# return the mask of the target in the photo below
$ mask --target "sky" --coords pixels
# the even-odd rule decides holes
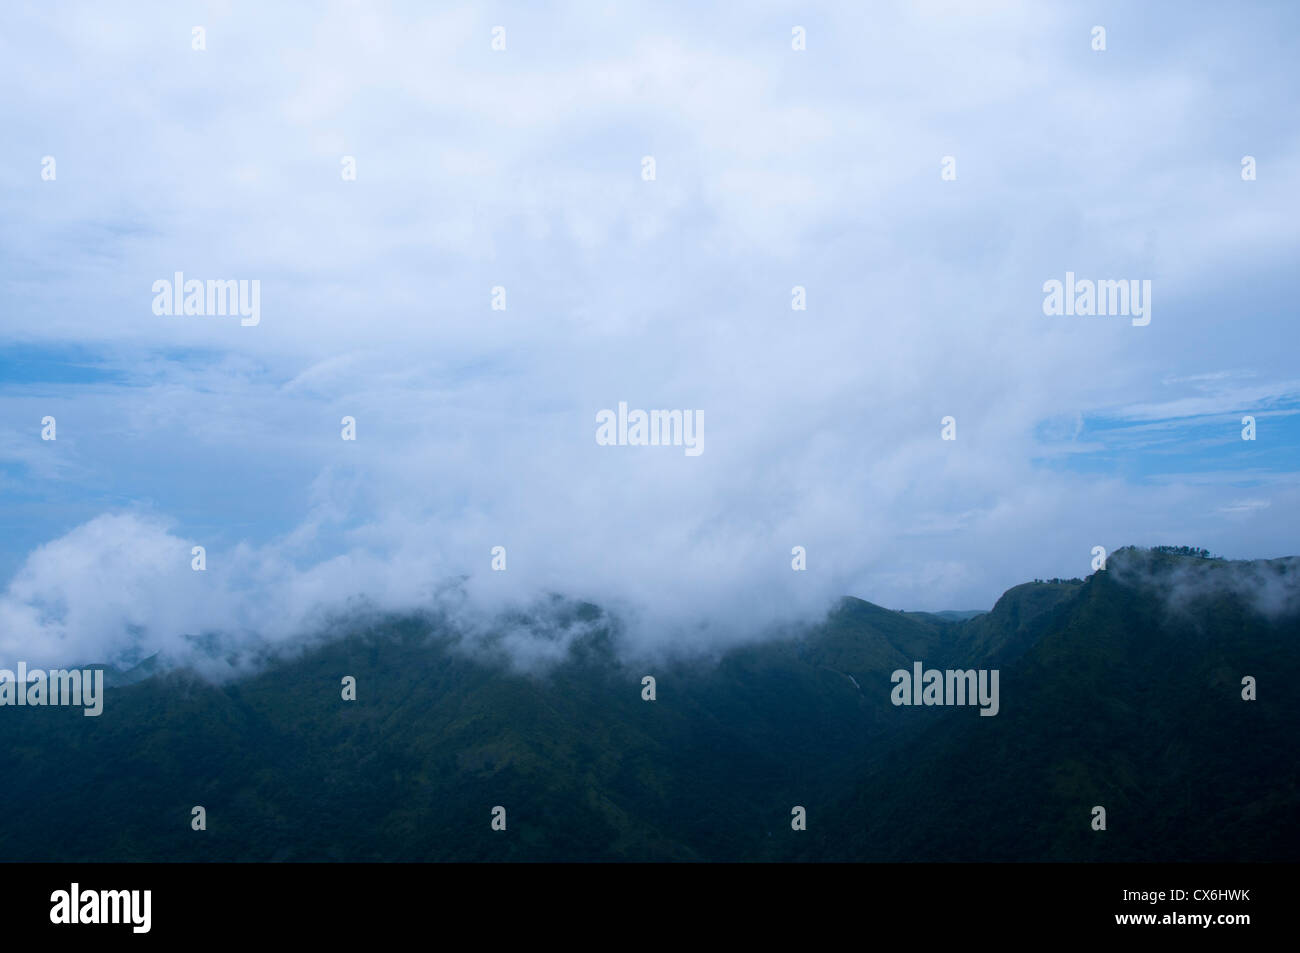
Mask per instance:
[[[240,644],[293,640],[357,604],[405,612],[447,598],[482,617],[556,592],[609,608],[640,647],[713,650],[819,614],[843,594],[902,609],[987,609],[1006,588],[1033,578],[1088,575],[1094,546],[1193,544],[1233,558],[1279,557],[1300,551],[1300,370],[1297,366],[1298,11],[1292,4],[1080,3],[620,3],[544,4],[5,4],[0,22],[0,663],[63,664],[186,655],[202,632]],[[595,416],[619,405],[698,412],[704,449],[598,445]],[[1045,315],[1044,284],[1075,277],[1151,282],[1149,325],[1123,316]],[[260,318],[156,314],[155,281],[185,278],[258,281]]]

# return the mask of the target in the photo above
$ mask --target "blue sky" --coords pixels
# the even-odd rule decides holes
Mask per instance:
[[[708,647],[818,612],[842,593],[913,609],[987,607],[1008,586],[1032,577],[1086,575],[1093,545],[1188,543],[1238,558],[1294,554],[1300,504],[1300,377],[1295,358],[1298,158],[1296,12],[1291,5],[943,3],[853,4],[326,5],[188,4],[7,7],[0,15],[0,119],[0,656],[75,660],[184,649],[183,635],[214,629],[238,638],[289,638],[357,599],[397,609],[423,605],[463,575],[467,602],[484,611],[556,590],[617,608],[644,643]],[[619,405],[702,410],[706,452],[595,445],[595,413]],[[1043,283],[1066,275],[1152,281],[1152,320],[1043,315]],[[153,314],[151,285],[180,271],[193,278],[259,280],[262,321]],[[207,547],[208,571],[190,571],[191,546]],[[808,572],[790,571],[793,545],[808,548]],[[508,548],[508,571],[489,571],[494,545]],[[357,418],[358,440],[340,440],[342,416]],[[807,311],[790,310],[792,286],[807,288]],[[1256,416],[1257,440],[1240,440],[1244,414]],[[57,441],[40,440],[44,416],[57,418]],[[1242,181],[1242,156],[1256,157],[1258,179]],[[507,310],[490,309],[492,287],[507,288]],[[957,440],[939,439],[944,416],[957,418]],[[942,157],[956,157],[956,180],[940,179]],[[1091,49],[1093,26],[1106,27],[1106,51]],[[793,26],[806,28],[807,50],[791,49]],[[356,157],[356,181],[341,178],[342,157]]]

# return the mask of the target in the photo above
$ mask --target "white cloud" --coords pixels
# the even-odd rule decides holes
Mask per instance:
[[[100,519],[30,517],[42,540],[4,596],[6,652],[178,647],[180,635],[216,626],[278,638],[325,606],[364,596],[381,606],[410,607],[463,573],[476,606],[558,591],[622,609],[642,642],[735,640],[782,619],[809,617],[844,592],[903,608],[974,608],[1023,578],[1084,573],[1092,544],[1188,542],[1242,555],[1279,554],[1296,496],[1274,481],[1246,512],[1223,498],[1220,484],[1177,472],[1155,483],[1046,467],[1098,448],[1080,422],[1104,412],[1137,422],[1232,411],[1294,393],[1289,311],[1223,314],[1223,299],[1294,300],[1296,140],[1268,132],[1297,92],[1293,68],[1253,47],[1268,18],[1153,34],[1119,7],[1108,15],[1113,49],[1095,56],[1075,18],[1037,5],[1005,3],[974,11],[905,5],[809,12],[809,51],[790,52],[788,12],[773,6],[742,14],[648,4],[510,11],[506,54],[490,52],[490,12],[336,6],[330,15],[239,4],[207,13],[208,51],[189,50],[190,15],[170,10],[5,13],[0,68],[23,81],[0,170],[14,184],[0,227],[10,340],[97,348],[130,376],[126,384],[4,389],[3,459],[41,477],[41,505],[116,512]],[[1155,279],[1153,324],[1043,318],[1041,283],[1064,273]],[[702,457],[594,445],[594,412],[618,403],[704,410],[708,445]],[[174,273],[262,280],[262,324],[152,315],[150,283]],[[36,448],[24,427],[57,411],[60,441]],[[189,538],[209,546],[217,571],[189,573]],[[1235,163],[1244,151],[1262,153],[1260,181],[1242,184]],[[58,155],[58,182],[41,183],[34,158]],[[491,545],[509,549],[508,573],[486,572]],[[1213,37],[1211,62],[1175,55]],[[794,544],[809,547],[809,572],[790,572]],[[341,416],[357,417],[359,441],[339,440]],[[789,310],[794,284],[808,287],[809,311]],[[358,181],[340,180],[340,156],[357,157]],[[495,284],[508,287],[509,310],[488,309]],[[939,180],[944,154],[957,156],[958,181]],[[958,441],[938,439],[945,414],[958,418]],[[658,181],[640,181],[640,158],[658,159]],[[1246,61],[1252,114],[1240,115]]]

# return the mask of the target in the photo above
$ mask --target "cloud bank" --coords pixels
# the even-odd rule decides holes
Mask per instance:
[[[1287,555],[1300,512],[1300,391],[1293,368],[1298,140],[1285,123],[1300,84],[1284,38],[1297,26],[1289,8],[1186,14],[1178,4],[1061,8],[1012,3],[812,6],[794,22],[785,7],[760,5],[742,14],[657,4],[561,4],[542,11],[353,6],[271,9],[252,4],[4,11],[0,58],[8,89],[1,220],[0,475],[7,525],[0,553],[0,652],[45,664],[183,650],[194,633],[223,632],[233,646],[289,639],[351,605],[398,609],[434,605],[449,584],[486,614],[557,592],[618,611],[635,645],[710,649],[816,616],[842,594],[912,609],[979,608],[1024,578],[1086,573],[1093,545],[1189,543],[1237,557]],[[1043,315],[1043,283],[1066,274],[1152,281],[1151,320]],[[707,450],[596,445],[596,414],[618,405],[704,411]],[[261,321],[153,314],[151,285],[179,271],[196,278],[259,280]],[[1242,414],[1257,416],[1258,440],[1240,440]],[[1093,24],[1106,24],[1108,49],[1090,48]],[[1241,180],[1244,154],[1258,158],[1258,180]],[[207,549],[207,571],[190,570],[193,545]],[[791,571],[792,547],[806,548],[807,572]],[[57,441],[39,439],[45,416],[58,420]],[[806,27],[807,50],[790,49],[794,25]],[[57,179],[41,179],[42,157],[57,159]],[[506,548],[507,571],[490,569],[495,546]],[[956,418],[956,441],[940,439],[944,417]],[[202,20],[207,48],[192,49],[192,28]],[[356,420],[356,441],[340,439],[342,418]],[[806,289],[807,310],[791,310],[794,287]]]

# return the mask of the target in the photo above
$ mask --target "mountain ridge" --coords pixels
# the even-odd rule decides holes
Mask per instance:
[[[1289,859],[1295,856],[1300,783],[1290,740],[1300,709],[1283,687],[1300,678],[1300,618],[1283,598],[1278,616],[1260,612],[1249,592],[1203,584],[1186,606],[1170,605],[1160,586],[1202,584],[1183,555],[1117,551],[1105,570],[1078,582],[1028,583],[1010,588],[988,612],[960,622],[895,611],[847,597],[819,625],[788,637],[738,646],[713,661],[672,657],[652,664],[621,655],[616,626],[595,607],[565,607],[586,625],[562,658],[543,670],[517,669],[497,652],[474,652],[452,628],[429,618],[389,616],[310,646],[243,678],[215,685],[186,670],[157,671],[112,689],[99,719],[60,709],[0,709],[0,761],[8,765],[8,823],[0,827],[0,860],[1050,860]],[[1002,708],[993,718],[967,707],[899,707],[891,701],[891,673],[919,662],[936,669],[998,668]],[[1294,561],[1252,561],[1243,579],[1281,577],[1294,587]],[[506,832],[490,830],[488,811],[499,804],[509,811]],[[1246,674],[1260,679],[1260,701],[1239,697]],[[189,829],[194,805],[207,809],[208,830]],[[1109,829],[1092,831],[1090,811],[1106,806]],[[356,677],[357,701],[341,700],[340,679]],[[795,806],[807,810],[808,831],[790,828]],[[655,677],[656,700],[641,698],[646,674]]]

